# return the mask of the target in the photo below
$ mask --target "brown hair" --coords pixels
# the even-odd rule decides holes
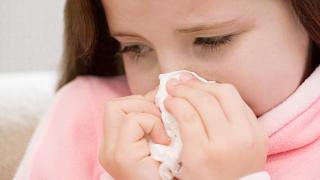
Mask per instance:
[[[58,83],[57,90],[67,83],[71,81],[79,75],[113,76],[124,74],[124,69],[121,60],[116,55],[119,45],[116,40],[111,37],[109,31],[101,0],[67,0],[66,2],[64,16],[65,20],[64,49],[63,60],[61,65],[62,73]],[[312,62],[314,67],[320,64],[320,58],[320,1],[316,0],[290,0],[300,20],[307,30],[312,41]]]

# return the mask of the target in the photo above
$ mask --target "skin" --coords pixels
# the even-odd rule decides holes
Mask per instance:
[[[240,0],[236,2],[231,0],[196,0],[160,1],[103,0],[103,1],[111,33],[123,46],[137,44],[154,49],[141,55],[138,62],[134,61],[136,55],[132,53],[123,54],[124,64],[130,89],[133,94],[143,94],[159,85],[158,74],[184,69],[196,72],[208,80],[214,80],[218,82],[233,84],[238,90],[245,101],[253,110],[257,116],[259,116],[277,105],[289,96],[303,81],[309,64],[307,59],[309,43],[309,39],[307,33],[297,18],[288,2],[284,0]],[[222,36],[226,34],[239,34],[228,44],[222,46],[211,52],[193,44],[194,40],[198,37]],[[232,22],[224,26],[220,25],[207,30],[190,33],[183,33],[175,30],[200,25],[209,25],[237,19],[237,22]]]
[[[158,74],[184,69],[190,70],[211,81],[217,81],[217,83],[204,84],[185,73],[181,81],[170,80],[167,85],[169,96],[165,101],[165,107],[178,121],[181,135],[184,146],[180,158],[183,165],[179,179],[237,179],[245,175],[262,170],[266,162],[267,150],[267,137],[256,118],[280,103],[294,92],[311,70],[308,54],[310,40],[306,31],[297,18],[290,4],[284,0],[241,0],[237,1],[225,0],[190,0],[160,1],[102,0],[112,36],[120,42],[123,49],[132,49],[122,54],[129,86],[133,95],[114,99],[107,102],[105,110],[104,138],[99,155],[100,164],[116,179],[159,179],[158,169],[159,164],[150,157],[147,136],[151,137],[154,142],[167,145],[170,143],[161,122],[160,110],[154,105],[154,96],[159,83]],[[203,37],[224,36],[232,34],[228,42],[215,47],[196,44]],[[191,28],[200,25],[206,28]]]
[[[180,171],[175,177],[179,179],[217,179],[234,180],[249,174],[263,170],[266,161],[267,149],[267,139],[263,130],[252,111],[244,102],[235,88],[231,85],[214,83],[207,84],[184,74],[181,81],[169,81],[167,85],[170,96],[165,101],[165,107],[178,121],[183,147],[179,160],[182,164]],[[161,122],[160,110],[154,104],[154,96],[157,90],[155,89],[143,96],[139,95],[134,95],[111,99],[106,104],[104,118],[104,138],[99,153],[99,159],[100,163],[109,174],[116,179],[160,179],[159,172],[159,163],[151,158],[147,137],[151,138],[155,143],[169,145],[170,142]],[[195,109],[193,105],[197,106]]]

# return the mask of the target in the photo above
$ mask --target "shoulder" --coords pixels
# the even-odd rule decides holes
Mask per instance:
[[[105,77],[100,77],[87,75],[85,76],[79,76],[59,89],[56,94],[54,100],[52,104],[55,114],[59,114],[64,116],[68,116],[68,119],[77,119],[73,116],[83,116],[86,114],[91,117],[96,119],[100,119],[103,114],[105,104],[109,99],[124,96],[131,94],[130,93],[125,76]],[[85,112],[92,112],[88,113]]]
[[[104,102],[111,98],[129,95],[130,91],[127,82],[126,77],[122,75],[123,76],[105,77],[101,77],[90,75],[83,76],[78,76],[73,80],[62,87],[62,88],[58,90],[55,97],[55,101],[62,101],[69,104],[69,103],[77,105],[78,107],[85,102],[87,106],[89,102],[94,109],[98,107]]]
[[[56,96],[57,98],[63,96],[64,98],[73,97],[79,97],[79,96],[83,97],[92,96],[92,93],[96,93],[94,95],[98,98],[109,98],[107,97],[126,95],[130,93],[129,90],[125,76],[104,77],[100,77],[91,75],[87,75],[83,76],[79,76],[62,87],[57,91]]]
[[[120,76],[116,77],[80,76],[65,85],[57,91],[51,103],[38,126],[35,132],[28,148],[26,154],[17,174],[15,179],[23,179],[30,175],[30,179],[37,179],[45,177],[51,177],[56,179],[60,177],[75,179],[92,176],[93,172],[89,170],[96,166],[96,155],[102,136],[102,119],[105,101],[111,98],[125,95],[129,93],[127,84],[125,78]],[[78,164],[86,164],[86,166],[78,166]],[[88,170],[88,166],[93,167]],[[76,171],[79,173],[74,173]]]

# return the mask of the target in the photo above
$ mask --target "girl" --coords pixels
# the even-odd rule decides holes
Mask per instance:
[[[164,1],[150,0],[133,1],[129,0],[67,0],[65,11],[65,51],[63,65],[63,72],[56,97],[35,134],[15,178],[21,179],[103,179],[112,176],[116,179],[159,179],[158,167],[159,163],[150,158],[146,137],[150,136],[155,142],[166,145],[170,143],[161,123],[159,110],[154,103],[154,95],[157,89],[159,74],[185,69],[195,72],[206,79],[219,82],[216,84],[203,84],[186,73],[182,81],[169,81],[167,87],[170,97],[166,99],[165,106],[178,121],[184,146],[181,155],[182,169],[178,179],[215,179],[264,178],[262,171],[266,171],[273,179],[320,179],[320,70],[319,66],[320,26],[320,2],[313,0],[187,0]]]

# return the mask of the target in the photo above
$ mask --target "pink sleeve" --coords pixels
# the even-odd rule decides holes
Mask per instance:
[[[14,179],[30,179],[34,180],[43,179],[50,180],[63,179],[78,180],[99,179],[102,174],[104,178],[109,177],[100,165],[98,160],[99,142],[101,138],[102,130],[101,124],[102,120],[101,111],[103,105],[103,101],[111,97],[116,94],[109,89],[102,90],[109,96],[101,99],[101,103],[94,102],[92,82],[90,82],[90,78],[82,77],[78,77],[77,79],[69,83],[58,91],[53,101],[38,126],[33,136],[23,160],[20,165]]]

